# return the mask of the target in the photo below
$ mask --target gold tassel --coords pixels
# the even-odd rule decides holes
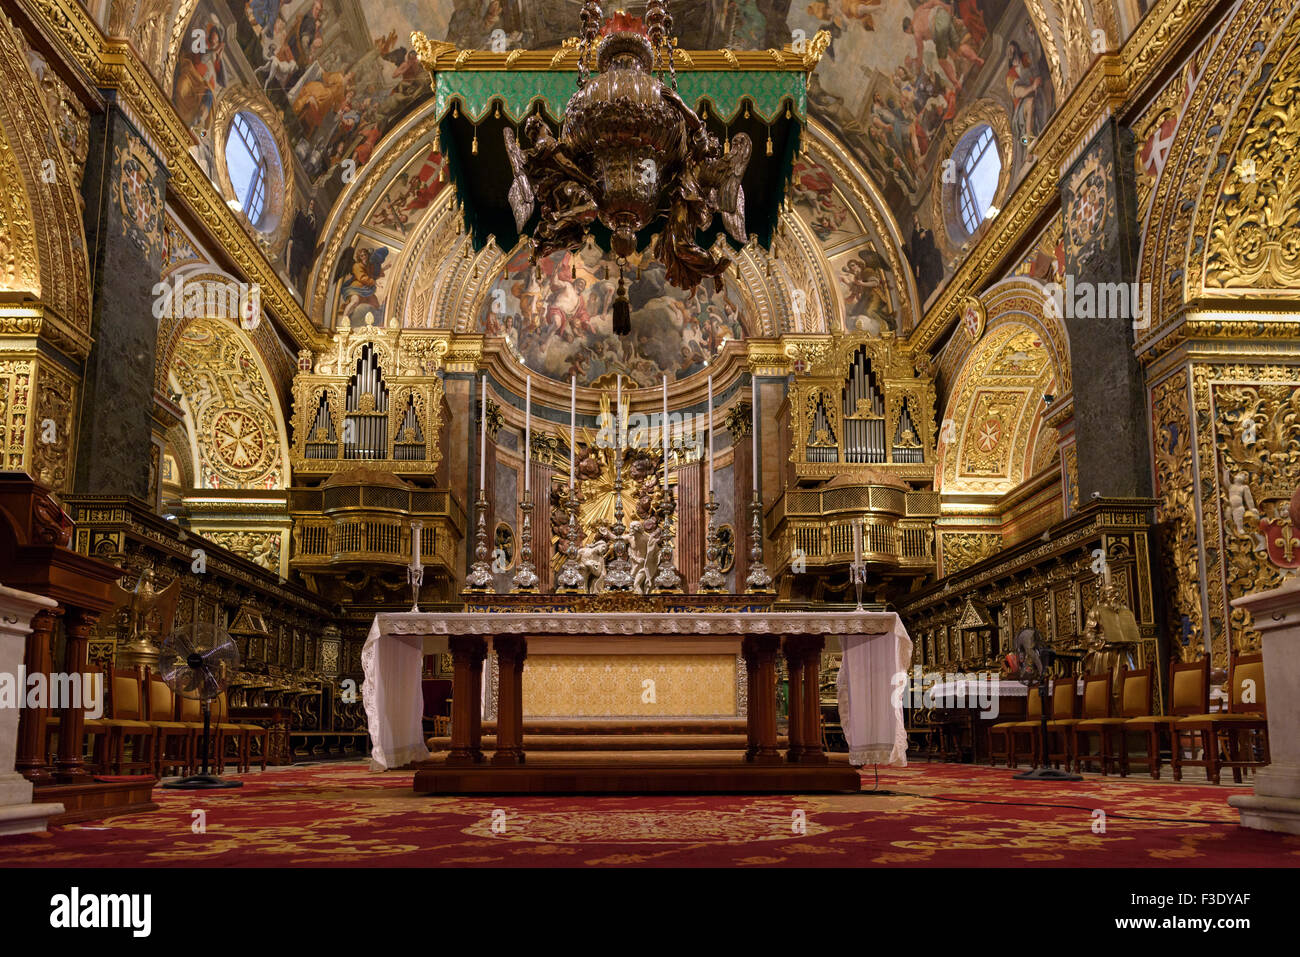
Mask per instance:
[[[500,103],[498,101],[495,105],[494,118],[500,119],[501,115]]]
[[[478,149],[477,131],[475,128],[475,132],[473,137],[472,144],[471,152],[473,155],[477,155]]]
[[[730,139],[724,139],[724,156],[729,155],[730,149]]]
[[[773,154],[773,144],[770,133],[770,127],[768,130],[766,142],[766,147],[765,151],[767,156],[771,157]]]

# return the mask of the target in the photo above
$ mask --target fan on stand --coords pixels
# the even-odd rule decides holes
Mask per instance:
[[[240,660],[238,647],[226,632],[208,624],[197,624],[175,631],[164,640],[158,660],[161,677],[176,696],[200,700],[203,719],[201,772],[163,785],[170,789],[218,789],[242,787],[242,782],[223,779],[209,773],[208,761],[211,735],[211,704],[226,688],[238,671]]]
[[[1082,776],[1065,770],[1049,768],[1048,763],[1048,733],[1047,726],[1051,700],[1049,685],[1053,665],[1058,658],[1066,659],[1075,657],[1057,652],[1045,643],[1036,629],[1028,628],[1019,631],[1014,640],[1012,654],[1008,656],[1008,663],[1012,668],[1012,676],[1029,686],[1037,685],[1040,697],[1040,752],[1037,768],[1015,775],[1015,779],[1026,780],[1083,781]]]

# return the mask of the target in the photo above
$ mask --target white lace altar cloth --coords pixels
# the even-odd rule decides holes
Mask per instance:
[[[895,676],[909,665],[913,645],[896,613],[850,612],[569,613],[540,612],[380,614],[376,617],[362,650],[363,701],[372,743],[371,766],[375,771],[395,768],[430,757],[422,728],[423,706],[421,678],[424,656],[448,651],[448,637],[462,635],[492,636],[506,634],[583,637],[597,644],[606,637],[697,638],[703,636],[735,638],[737,649],[743,636],[816,634],[838,637],[844,652],[840,691],[840,712],[853,763],[904,764],[906,744],[901,697],[894,694]]]

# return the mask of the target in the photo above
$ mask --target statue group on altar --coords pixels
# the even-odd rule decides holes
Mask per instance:
[[[663,543],[663,526],[652,517],[643,521],[632,521],[627,531],[620,539],[626,543],[632,568],[633,592],[645,595],[650,594],[659,571],[659,561]],[[613,545],[618,538],[608,525],[597,525],[593,539],[590,543],[578,549],[577,562],[583,578],[583,588],[587,594],[597,594],[605,592],[606,560],[613,555]]]

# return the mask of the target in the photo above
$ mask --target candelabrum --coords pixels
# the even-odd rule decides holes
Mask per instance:
[[[476,502],[477,520],[475,558],[476,558],[466,579],[466,592],[487,593],[493,585],[493,577],[491,567],[488,562],[489,554],[487,526],[487,514],[488,504],[482,489]]]
[[[617,592],[631,591],[633,587],[632,565],[628,557],[629,545],[625,537],[626,527],[623,523],[621,460],[622,451],[616,447],[615,452],[617,467],[614,487],[615,503],[615,520],[611,529],[612,537],[612,559],[607,563],[604,584],[607,590]]]
[[[675,512],[675,502],[671,489],[665,487],[663,507],[664,511],[659,558],[658,571],[651,585],[653,592],[660,594],[677,594],[682,592],[682,579],[674,564]]]
[[[585,577],[577,559],[582,540],[579,519],[579,499],[576,486],[570,489],[570,494],[567,502],[569,517],[567,532],[566,558],[558,574],[556,581],[556,592],[566,594],[577,594],[585,591]]]
[[[530,492],[526,491],[523,501],[520,506],[523,515],[521,524],[522,528],[521,534],[520,559],[512,584],[512,593],[537,593],[539,581],[532,558],[532,539],[531,516],[533,505]]]
[[[725,579],[719,563],[721,549],[718,537],[715,516],[718,506],[711,491],[707,502],[704,507],[708,515],[706,537],[706,562],[696,592],[714,594],[723,592],[726,586]]]
[[[755,489],[751,506],[751,533],[750,568],[746,580],[746,594],[769,594],[773,592],[773,580],[763,561],[763,537],[761,524],[762,506],[760,493]]]

